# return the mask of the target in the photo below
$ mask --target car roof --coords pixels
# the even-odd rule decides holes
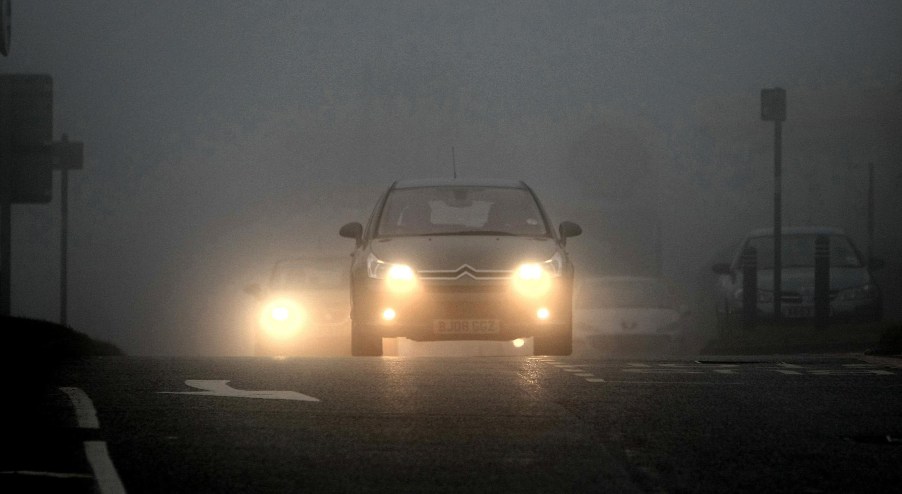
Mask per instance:
[[[523,181],[512,179],[471,178],[470,178],[426,178],[422,179],[412,179],[396,181],[392,187],[396,189],[405,188],[429,187],[444,186],[474,186],[495,187],[518,188],[525,189],[527,187]]]
[[[803,234],[814,235],[845,235],[844,230],[835,227],[817,226],[798,226],[794,227],[784,227],[780,229],[783,235]],[[751,231],[747,236],[748,237],[773,236],[773,228],[760,228]]]

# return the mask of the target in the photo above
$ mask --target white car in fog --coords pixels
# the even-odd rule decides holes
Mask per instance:
[[[583,279],[578,285],[574,297],[574,339],[592,348],[603,349],[616,340],[639,340],[657,350],[672,351],[682,346],[687,324],[688,307],[682,304],[675,286],[668,280],[656,277],[634,276],[606,276]]]
[[[350,328],[347,267],[349,263],[348,256],[310,256],[282,259],[274,263],[267,286],[253,284],[245,288],[245,292],[254,296],[257,301],[254,334],[254,354],[260,356],[329,355],[346,354],[350,336]]]

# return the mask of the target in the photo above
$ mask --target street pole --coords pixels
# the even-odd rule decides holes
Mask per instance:
[[[11,225],[12,188],[11,115],[9,110],[11,101],[11,85],[8,79],[0,77],[0,238],[0,281],[0,315],[6,316],[11,315]]]
[[[762,120],[774,122],[774,223],[773,227],[774,249],[773,282],[773,292],[774,322],[779,322],[782,315],[782,176],[782,123],[786,118],[786,92],[781,87],[761,90],[761,116]]]
[[[868,165],[868,188],[867,211],[867,227],[868,231],[867,262],[870,263],[874,255],[874,239],[875,217],[874,184],[874,163],[870,162]]]
[[[61,163],[61,209],[60,260],[60,324],[67,327],[67,273],[68,225],[68,163]],[[65,134],[61,137],[64,145],[68,144],[68,138]]]
[[[782,281],[782,155],[781,151],[782,145],[782,122],[778,119],[774,124],[774,190],[774,255],[773,288],[774,321],[779,323],[782,313],[782,297],[781,293]]]

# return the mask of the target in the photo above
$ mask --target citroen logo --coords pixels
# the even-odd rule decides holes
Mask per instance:
[[[473,279],[505,279],[510,278],[512,272],[509,270],[479,270],[467,264],[465,264],[454,270],[418,270],[418,274],[421,279],[436,279],[455,280],[467,276]]]

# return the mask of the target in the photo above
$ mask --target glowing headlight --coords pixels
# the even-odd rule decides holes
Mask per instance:
[[[414,273],[411,267],[403,264],[393,264],[388,269],[386,277],[387,279],[397,281],[414,281]]]
[[[542,279],[545,275],[541,265],[538,263],[527,263],[518,267],[515,274],[516,278],[522,281],[537,281]]]
[[[545,295],[550,289],[552,284],[552,279],[561,276],[563,269],[563,260],[560,253],[555,253],[551,259],[543,262],[530,262],[522,264],[515,269],[513,276],[513,281],[515,289],[522,295],[530,297],[537,297]]]
[[[289,299],[278,299],[272,301],[264,307],[260,322],[262,327],[272,336],[276,338],[286,338],[291,336],[301,329],[306,322],[307,318],[307,313],[300,305]]]
[[[384,279],[389,289],[394,292],[406,292],[412,290],[416,285],[416,275],[414,269],[408,265],[397,263],[387,263],[380,260],[374,255],[371,252],[367,259],[367,270],[369,278]]]

